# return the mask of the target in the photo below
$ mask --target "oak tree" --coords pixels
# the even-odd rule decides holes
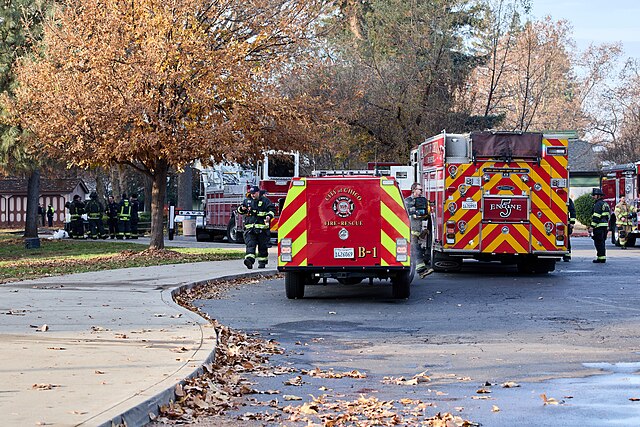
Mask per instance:
[[[18,67],[19,86],[13,104],[16,117],[38,137],[38,141],[72,165],[84,167],[113,164],[127,164],[152,178],[151,248],[163,248],[163,212],[168,171],[172,167],[178,169],[196,159],[204,161],[241,160],[257,157],[263,149],[295,149],[307,142],[313,120],[309,113],[307,97],[284,97],[278,86],[294,62],[326,7],[325,0],[134,0],[126,2],[115,0],[68,0],[54,10],[45,23],[43,39],[32,56],[25,59]]]

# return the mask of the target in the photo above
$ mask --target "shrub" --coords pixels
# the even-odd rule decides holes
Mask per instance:
[[[586,226],[589,227],[591,223],[592,219],[593,206],[595,201],[590,194],[583,194],[574,201],[576,212],[576,217],[577,221]]]

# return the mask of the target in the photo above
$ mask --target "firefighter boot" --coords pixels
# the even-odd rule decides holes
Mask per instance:
[[[244,262],[245,266],[249,269],[253,269],[254,259],[250,257],[248,257],[244,259]]]
[[[434,269],[432,268],[426,268],[426,269],[419,273],[421,279],[433,273],[434,271]]]
[[[258,262],[258,268],[260,269],[264,269],[266,267],[266,263],[260,262]]]

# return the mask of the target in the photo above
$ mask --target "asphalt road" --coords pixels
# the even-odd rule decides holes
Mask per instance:
[[[290,377],[253,378],[258,389],[276,389],[308,399],[308,395],[333,394],[345,399],[355,399],[362,394],[383,399],[411,398],[433,403],[432,413],[450,412],[486,426],[569,426],[640,425],[640,389],[640,264],[640,247],[623,250],[609,246],[607,264],[593,264],[594,250],[590,238],[574,238],[574,261],[558,264],[556,271],[547,275],[519,275],[514,266],[474,262],[466,264],[461,273],[436,273],[424,279],[413,280],[411,299],[398,301],[390,298],[390,286],[385,284],[343,286],[336,283],[307,287],[303,300],[286,300],[283,279],[269,281],[232,291],[225,300],[196,300],[209,315],[227,326],[279,341],[286,353],[272,358],[272,364],[310,370],[316,368],[338,372],[356,370],[367,373],[366,379],[322,379],[303,376],[304,385],[295,387],[282,384]],[[384,383],[384,377],[411,377],[425,370],[431,381],[411,386]],[[559,404],[545,404],[540,394],[557,400]],[[516,382],[520,387],[502,388],[501,383]],[[247,401],[248,406],[240,411],[260,412]],[[330,391],[317,391],[322,385]],[[491,393],[476,393],[481,388]]]

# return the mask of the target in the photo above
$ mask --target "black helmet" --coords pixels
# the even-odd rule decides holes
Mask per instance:
[[[592,196],[604,196],[604,194],[601,188],[593,188],[592,191]]]
[[[127,194],[125,193],[122,194],[122,199],[128,199]]]
[[[248,191],[251,194],[255,193],[260,191],[260,188],[257,186],[251,186]]]
[[[98,197],[97,192],[93,191],[90,194],[90,199],[97,199]]]

